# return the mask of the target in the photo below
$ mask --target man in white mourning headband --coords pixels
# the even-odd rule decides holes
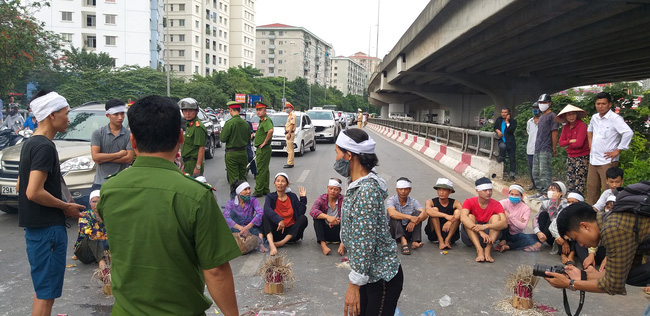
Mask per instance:
[[[92,190],[99,189],[108,176],[115,174],[127,168],[133,160],[135,153],[131,145],[130,138],[130,130],[123,126],[123,122],[125,117],[126,105],[123,101],[116,99],[112,99],[105,103],[106,116],[109,120],[108,124],[94,131],[91,138],[91,154],[92,158],[97,165],[97,169],[93,183]]]
[[[35,294],[32,301],[32,315],[50,315],[55,299],[61,297],[64,277],[68,237],[65,225],[66,217],[80,218],[84,205],[63,202],[60,165],[56,147],[52,140],[57,133],[66,131],[69,125],[68,111],[69,107],[66,99],[55,92],[43,91],[37,93],[30,106],[40,124],[34,135],[24,143],[21,151],[18,184],[18,192],[19,226],[25,228],[26,251],[29,261],[32,280]]]
[[[313,218],[314,228],[316,235],[317,241],[320,245],[324,255],[328,255],[331,251],[327,244],[340,242],[340,230],[341,212],[344,196],[341,194],[342,180],[338,178],[329,178],[327,185],[327,193],[320,195],[315,201],[310,210],[310,214]],[[343,243],[340,243],[337,252],[343,257],[345,250]]]
[[[503,206],[497,201],[491,198],[493,189],[492,182],[487,178],[483,177],[475,181],[476,191],[478,196],[466,199],[463,204],[460,217],[462,225],[461,232],[461,238],[462,242],[469,246],[475,246],[477,253],[476,262],[494,262],[494,258],[491,256],[492,246],[499,236],[500,232],[508,227],[507,218]]]
[[[396,194],[389,198],[386,203],[388,215],[390,216],[389,224],[391,236],[400,243],[402,255],[410,255],[411,249],[416,249],[423,246],[422,239],[422,223],[428,219],[428,216],[419,202],[415,199],[409,196],[412,189],[412,183],[407,177],[400,177],[396,183]]]

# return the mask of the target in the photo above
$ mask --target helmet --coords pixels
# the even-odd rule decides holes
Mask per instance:
[[[543,94],[539,97],[538,102],[542,102],[547,103],[551,102],[551,96],[548,94]]]
[[[181,110],[188,109],[194,110],[198,110],[199,109],[198,104],[196,100],[192,98],[182,98],[178,103],[179,106]]]

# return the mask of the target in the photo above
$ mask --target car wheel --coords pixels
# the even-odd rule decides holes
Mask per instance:
[[[220,140],[220,135],[216,135],[215,138],[215,147],[217,148],[221,148],[222,146],[222,144]]]
[[[310,152],[311,150],[312,152],[316,150],[316,141],[314,138],[312,141],[312,144],[310,148]]]
[[[0,211],[2,211],[9,214],[14,214],[18,213],[18,209],[15,207],[7,205],[0,205]]]
[[[210,137],[208,141],[208,145],[205,150],[205,153],[206,159],[212,159],[214,156],[215,149],[214,148],[214,142],[215,142],[213,137]]]
[[[300,157],[304,155],[305,151],[304,146],[304,142],[301,141],[300,147],[298,152],[297,155],[298,156]]]

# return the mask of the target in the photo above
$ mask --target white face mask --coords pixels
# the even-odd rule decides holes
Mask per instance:
[[[550,104],[548,103],[538,103],[540,111],[543,112],[545,112],[550,106]]]
[[[553,199],[555,194],[557,193],[554,191],[549,191],[548,190],[547,195],[549,199]]]

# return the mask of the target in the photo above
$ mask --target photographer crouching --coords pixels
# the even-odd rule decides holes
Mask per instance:
[[[618,211],[614,209],[608,213],[596,212],[588,203],[578,202],[567,207],[560,213],[557,219],[557,227],[560,235],[569,240],[573,240],[584,247],[596,247],[600,245],[605,247],[607,256],[606,269],[597,270],[591,265],[586,271],[586,279],[579,269],[573,266],[565,266],[565,273],[546,272],[546,281],[552,286],[558,288],[615,295],[626,295],[625,283],[635,286],[646,286],[650,281],[650,262],[642,264],[643,255],[650,254],[650,221],[650,217],[636,214],[631,210]],[[643,315],[650,315],[650,306],[649,304]]]

